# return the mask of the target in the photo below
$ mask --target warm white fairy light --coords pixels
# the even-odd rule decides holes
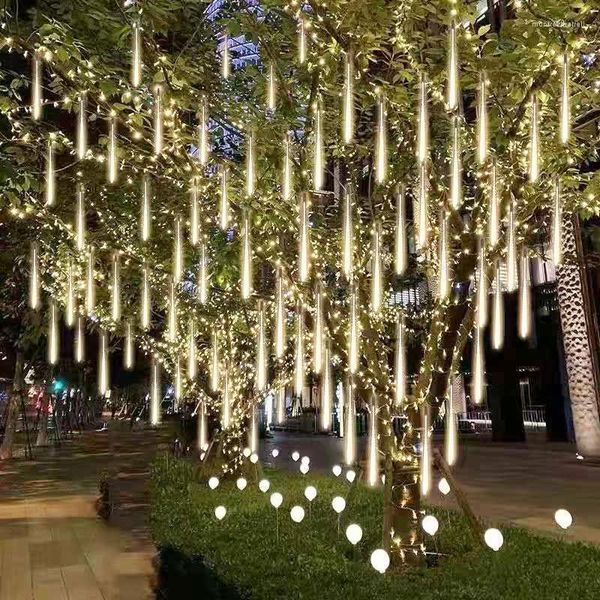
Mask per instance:
[[[452,123],[452,150],[451,159],[450,182],[450,203],[453,210],[458,210],[462,203],[462,164],[461,153],[460,130],[460,116],[454,115]]]
[[[140,312],[140,322],[142,330],[146,330],[149,328],[151,319],[151,300],[150,277],[150,270],[148,265],[144,262],[142,273],[142,288]]]
[[[205,402],[201,401],[198,408],[197,415],[197,449],[204,452],[208,445],[208,428],[206,411]]]
[[[123,363],[125,370],[129,371],[133,370],[135,364],[135,360],[134,329],[132,321],[128,319],[125,325],[124,354],[124,359]]]
[[[75,294],[74,269],[70,260],[67,267],[66,299],[65,304],[65,324],[70,328],[74,326],[75,322]]]
[[[360,326],[358,316],[358,304],[356,284],[352,283],[349,290],[349,315],[348,338],[348,366],[350,373],[354,374],[358,370],[359,362],[359,344]]]
[[[388,168],[387,161],[387,141],[386,108],[386,101],[384,93],[380,93],[378,99],[378,110],[375,157],[375,165],[376,183],[382,184],[386,181]]]
[[[304,19],[300,17],[298,25],[298,56],[299,64],[303,65],[306,60],[307,54],[307,49],[306,28]]]
[[[76,200],[75,223],[76,250],[80,253],[84,252],[85,247],[86,235],[86,218],[85,195],[85,189],[83,183],[79,182],[78,181],[76,189]]]
[[[243,212],[242,223],[241,254],[241,295],[243,300],[249,299],[252,293],[253,283],[251,237],[251,226],[249,209],[245,208]]]
[[[257,310],[258,323],[257,323],[256,377],[256,387],[259,392],[265,392],[268,382],[268,358],[266,334],[266,323],[265,308],[263,300],[259,300]]]
[[[225,367],[223,375],[222,405],[221,410],[221,425],[223,430],[230,428],[231,416],[231,397],[230,380],[229,369]]]
[[[313,370],[316,375],[320,374],[323,368],[324,354],[324,343],[325,335],[324,328],[323,299],[323,292],[320,278],[315,285],[315,312],[313,322]]]
[[[276,288],[275,325],[275,354],[278,359],[281,359],[284,355],[286,343],[286,321],[285,298],[285,284],[283,276],[283,269],[278,265],[276,272]]]
[[[178,413],[180,401],[182,399],[183,391],[183,380],[181,366],[181,360],[178,354],[175,359],[174,372],[174,386],[173,384],[174,392],[174,411]]]
[[[31,245],[30,254],[30,268],[29,291],[29,305],[31,309],[35,310],[39,309],[41,305],[40,286],[40,276],[39,253],[39,247],[37,242],[33,242]]]
[[[87,152],[88,137],[87,132],[87,116],[86,112],[87,106],[87,96],[85,92],[82,92],[79,99],[79,106],[77,120],[77,142],[76,146],[77,158],[82,161],[86,156]]]
[[[321,431],[329,431],[331,427],[333,388],[333,379],[331,361],[331,349],[329,339],[327,339],[324,345],[323,358],[323,373],[321,379],[321,398],[320,421]]]
[[[432,483],[431,462],[430,410],[427,401],[423,401],[421,408],[421,422],[422,426],[421,435],[421,449],[420,472],[420,490],[423,497],[428,496],[430,492]]]
[[[381,253],[381,246],[382,226],[380,221],[376,221],[373,226],[372,237],[371,260],[371,307],[373,311],[377,313],[381,311],[383,300],[383,269]]]
[[[291,142],[288,134],[287,133],[283,140],[284,148],[284,152],[282,174],[282,196],[285,201],[289,201],[291,199],[293,190],[293,183],[292,179],[293,175],[293,168],[291,154]]]
[[[370,405],[369,418],[368,446],[367,467],[367,482],[369,486],[374,487],[379,484],[379,458],[378,435],[378,404],[376,395],[373,395]]]
[[[190,317],[188,323],[188,341],[187,364],[187,376],[189,380],[194,380],[197,375],[197,369],[198,363],[196,341],[196,326],[194,317]]]
[[[304,311],[301,301],[298,301],[296,309],[296,329],[295,352],[294,386],[295,395],[299,398],[301,398],[303,393],[305,378],[305,367],[304,344]]]
[[[344,446],[344,461],[347,466],[352,466],[356,461],[356,415],[355,396],[354,383],[350,377],[346,387],[347,393],[345,403],[346,413],[345,417]]]
[[[500,237],[500,207],[498,183],[497,160],[494,158],[490,169],[489,192],[488,223],[488,240],[490,248],[494,248],[498,244]]]
[[[571,129],[571,115],[570,102],[569,79],[569,57],[568,52],[565,52],[563,56],[561,68],[561,95],[560,118],[560,140],[563,145],[567,145],[569,141]]]
[[[485,72],[481,72],[479,79],[478,102],[477,119],[478,117],[477,128],[477,156],[479,164],[482,165],[486,162],[488,154],[488,149],[489,141],[487,97],[487,76]]]
[[[43,106],[42,79],[42,58],[36,53],[34,52],[32,64],[32,77],[31,100],[31,112],[33,120],[40,120],[42,116]]]
[[[354,243],[353,216],[353,193],[349,186],[347,186],[344,195],[343,219],[342,228],[342,269],[345,276],[349,281],[352,277],[353,269]]]
[[[511,203],[508,213],[506,235],[507,239],[506,243],[507,251],[506,257],[507,277],[507,292],[514,292],[518,287],[517,255],[516,240],[515,223],[514,208]]]
[[[198,290],[197,296],[200,303],[205,305],[208,300],[209,290],[209,269],[206,243],[203,240],[200,244],[199,253],[198,280],[197,286]]]
[[[345,76],[344,83],[343,106],[343,140],[345,144],[351,143],[354,137],[355,118],[354,95],[354,74],[353,57],[351,53],[347,53],[345,59]]]
[[[314,108],[313,131],[313,184],[314,190],[319,191],[322,189],[324,182],[324,169],[325,165],[324,148],[322,124],[322,111],[319,101]]]
[[[198,188],[195,182],[191,187],[190,194],[190,243],[194,248],[198,245],[200,238],[201,231],[200,224],[200,214],[198,196]]]
[[[110,385],[109,362],[109,347],[108,332],[102,328],[99,332],[99,345],[98,368],[98,391],[101,396],[105,396],[109,389]]]
[[[113,184],[116,183],[118,176],[118,159],[117,136],[117,121],[116,116],[111,116],[109,120],[108,147],[107,168],[107,179],[109,184]]]
[[[271,62],[268,69],[267,92],[267,108],[271,113],[275,112],[276,108],[276,94],[277,84],[275,70],[275,64]]]
[[[427,79],[425,74],[421,71],[419,78],[418,122],[417,125],[418,132],[417,139],[417,149],[416,154],[419,164],[423,163],[428,159],[429,153],[429,125],[428,106]]]
[[[394,369],[394,396],[395,410],[399,410],[404,404],[406,397],[406,377],[407,373],[406,358],[406,350],[405,333],[404,316],[399,312],[396,322],[396,337],[395,346]]]
[[[438,260],[439,264],[438,283],[438,296],[440,301],[444,300],[449,296],[451,289],[450,263],[449,254],[448,231],[448,220],[446,212],[443,208],[440,212],[440,224],[438,246],[439,244],[439,256]]]
[[[408,263],[407,241],[405,211],[405,190],[404,186],[398,186],[395,192],[396,204],[396,222],[395,241],[394,262],[395,274],[400,277],[405,273]]]
[[[518,334],[521,339],[528,339],[532,333],[532,319],[530,270],[529,261],[529,254],[527,248],[523,247],[521,250],[520,263],[520,282],[519,291],[518,314]]]
[[[141,28],[139,22],[134,22],[132,26],[132,52],[131,73],[130,78],[132,86],[136,88],[141,85],[142,77],[142,45]]]
[[[53,206],[56,201],[56,175],[55,168],[54,145],[54,141],[50,139],[47,145],[47,150],[45,172],[45,204],[48,206]]]
[[[417,239],[416,244],[419,251],[423,251],[427,249],[427,244],[429,235],[428,212],[428,189],[429,185],[428,178],[427,165],[425,161],[419,167],[418,198]]]
[[[284,423],[285,419],[285,385],[280,385],[277,390],[276,407],[276,422],[280,425]]]
[[[168,319],[167,338],[169,342],[174,343],[177,341],[177,303],[176,283],[171,279],[169,283],[168,306]]]
[[[142,180],[142,199],[141,208],[140,231],[141,241],[146,242],[149,240],[151,232],[151,184],[149,175],[145,174]]]
[[[228,168],[224,163],[220,170],[220,201],[219,218],[220,228],[224,231],[228,229],[229,223],[229,204],[228,181]]]
[[[198,156],[201,167],[207,165],[209,154],[209,142],[208,135],[209,137],[208,124],[208,107],[206,98],[203,98],[201,104],[199,114],[198,137]]]
[[[555,265],[560,265],[562,262],[562,211],[561,190],[560,179],[557,175],[554,182],[553,199],[552,224],[551,233],[551,254],[552,260]]]
[[[254,195],[256,187],[256,170],[255,147],[255,137],[253,132],[250,132],[247,138],[246,155],[246,194],[249,198]]]
[[[85,359],[85,317],[82,315],[78,315],[77,317],[75,337],[74,344],[74,358],[76,363],[81,364]]]
[[[49,314],[48,337],[47,343],[48,345],[48,363],[51,365],[55,365],[58,363],[60,351],[59,344],[59,315],[58,308],[55,302],[51,300],[49,306]]]
[[[309,213],[309,201],[307,192],[299,195],[298,211],[299,209],[299,223],[300,227],[299,234],[299,280],[304,283],[308,280],[310,269],[310,246]]]
[[[540,171],[539,162],[539,146],[540,142],[539,137],[539,108],[537,95],[534,91],[531,96],[530,130],[529,147],[529,180],[531,183],[535,183],[539,176]]]
[[[459,105],[459,73],[458,60],[457,37],[457,24],[454,20],[450,26],[449,35],[448,64],[447,99],[446,98],[448,110],[453,111],[458,109]]]
[[[472,368],[472,387],[471,394],[473,403],[478,405],[482,403],[484,399],[485,383],[485,366],[484,351],[483,328],[475,327],[473,333]]]
[[[150,403],[150,423],[153,427],[159,425],[161,421],[161,412],[160,408],[161,396],[161,385],[160,381],[161,371],[161,366],[157,357],[153,355],[151,366],[151,380]]]
[[[223,79],[227,80],[231,73],[230,55],[229,46],[229,36],[225,33],[223,37],[222,47],[221,66],[221,74]]]
[[[219,359],[218,336],[216,328],[214,328],[211,337],[211,360],[210,381],[211,391],[215,392],[219,389],[220,369]]]
[[[456,462],[458,457],[458,438],[457,421],[453,394],[454,394],[452,381],[449,381],[446,403],[445,424],[444,447],[445,460],[449,466],[453,466]]]
[[[153,146],[155,155],[160,155],[163,151],[163,89],[161,85],[156,85],[154,88],[154,105],[153,109],[154,123],[154,141]]]
[[[85,298],[86,304],[86,311],[88,316],[92,316],[95,311],[96,292],[94,268],[95,258],[95,250],[93,246],[90,246],[88,252],[86,274],[86,294]]]
[[[182,219],[178,214],[174,221],[174,237],[173,258],[173,262],[172,266],[173,270],[173,279],[175,283],[179,283],[183,277],[184,271],[183,244]]]
[[[482,236],[480,237],[478,245],[477,289],[476,302],[476,310],[475,317],[477,326],[484,329],[487,325],[488,319],[488,284],[486,274],[486,266],[487,264],[485,243]]]
[[[121,280],[120,271],[120,255],[118,251],[113,253],[112,260],[112,271],[111,294],[111,317],[114,322],[118,322],[121,317],[121,289],[120,278]]]
[[[495,268],[495,286],[493,298],[492,315],[491,340],[491,346],[493,350],[498,351],[502,349],[504,344],[504,332],[505,328],[504,317],[504,301],[501,275],[500,260],[497,258]]]

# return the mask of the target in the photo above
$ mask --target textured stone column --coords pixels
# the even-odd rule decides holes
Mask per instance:
[[[586,282],[583,277],[581,263],[583,259],[578,234],[578,224],[573,217],[565,215],[563,222],[563,263],[557,270],[557,287],[570,398],[578,452],[585,457],[600,457],[600,424],[598,398],[598,376],[594,362],[592,340],[593,330],[589,323],[586,308]]]

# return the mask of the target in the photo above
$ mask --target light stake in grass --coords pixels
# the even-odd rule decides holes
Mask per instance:
[[[317,489],[313,486],[307,486],[304,492],[304,495],[309,502],[309,519],[311,515],[311,508],[313,500],[317,497]]]
[[[340,532],[340,525],[341,513],[345,510],[346,502],[344,498],[340,496],[335,496],[331,502],[333,510],[338,514],[337,523],[337,529],[338,537]]]
[[[276,540],[279,541],[278,513],[278,510],[281,505],[283,501],[283,497],[281,493],[275,491],[270,497],[271,505],[275,508],[276,512]]]

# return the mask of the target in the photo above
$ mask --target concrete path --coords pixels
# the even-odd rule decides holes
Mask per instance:
[[[577,460],[574,447],[568,444],[547,444],[543,442],[526,445],[498,445],[484,441],[462,443],[460,459],[453,472],[466,494],[475,513],[489,521],[509,523],[600,545],[600,465]],[[287,433],[275,433],[273,438],[264,442],[262,450],[263,459],[275,465],[297,470],[301,464],[291,460],[291,453],[295,450],[310,457],[311,470],[331,472],[333,464],[343,464],[343,442],[339,438]],[[554,524],[554,512],[559,508],[566,508],[573,514],[574,525],[565,533]],[[436,473],[435,484],[429,501],[436,505],[452,507],[456,506],[451,495],[444,497],[436,487],[440,476]],[[364,455],[365,438],[360,438],[359,457]],[[270,454],[273,448],[280,449],[280,456],[274,460]],[[434,440],[435,445],[441,444],[441,440]]]

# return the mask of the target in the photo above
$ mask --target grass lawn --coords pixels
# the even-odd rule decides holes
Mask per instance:
[[[337,536],[337,518],[331,507],[332,497],[347,494],[349,485],[332,476],[302,475],[276,470],[265,471],[264,476],[271,481],[270,491],[264,495],[253,482],[243,492],[237,489],[234,482],[222,482],[215,491],[194,481],[192,465],[184,460],[160,458],[155,464],[153,475],[151,521],[154,538],[160,548],[172,548],[188,556],[201,556],[204,570],[237,591],[238,597],[266,600],[293,599],[313,600],[332,599],[427,599],[552,600],[600,598],[600,548],[535,535],[525,530],[500,526],[504,536],[504,545],[498,553],[476,544],[463,518],[454,512],[433,510],[440,522],[440,529],[427,548],[443,554],[437,566],[408,569],[383,576],[373,570],[370,564],[370,552],[381,545],[382,491],[358,486],[342,517],[342,533]],[[190,598],[235,598],[200,578]],[[344,535],[345,526],[353,521],[363,528],[363,538],[354,554]],[[275,512],[268,499],[274,490],[283,493],[284,501],[279,511],[279,542],[275,534]],[[308,509],[305,520],[299,524],[293,523],[288,512],[296,503]],[[303,493],[306,485],[314,485],[319,490],[310,515]],[[224,504],[228,513],[222,522],[214,517],[214,507]]]

